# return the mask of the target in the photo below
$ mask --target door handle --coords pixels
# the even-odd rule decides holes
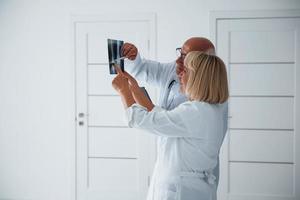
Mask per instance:
[[[78,113],[78,117],[80,118],[84,118],[85,114],[82,112],[80,113]],[[84,121],[82,120],[78,122],[79,126],[84,126]]]

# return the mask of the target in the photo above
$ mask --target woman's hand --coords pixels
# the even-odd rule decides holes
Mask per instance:
[[[120,94],[123,104],[125,108],[125,109],[129,107],[133,104],[135,103],[135,101],[129,88],[129,85],[128,80],[122,71],[119,66],[115,65],[114,66],[117,72],[117,76],[113,79],[112,84],[113,88]]]
[[[130,92],[128,79],[127,78],[122,71],[119,66],[115,65],[114,66],[117,72],[117,76],[113,79],[112,84],[113,88],[120,94],[122,93],[126,93]]]
[[[135,78],[130,75],[130,74],[125,71],[124,70],[123,74],[128,80],[129,85],[129,89],[132,91],[133,91],[140,88],[138,84],[138,83]]]
[[[123,73],[123,74],[128,80],[129,86],[129,90],[130,88],[133,97],[136,103],[137,103],[147,108],[148,111],[150,111],[152,110],[154,106],[153,104],[144,93],[140,88],[136,79],[126,72]]]

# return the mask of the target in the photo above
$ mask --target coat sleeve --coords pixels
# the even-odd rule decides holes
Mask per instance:
[[[154,61],[143,59],[141,57],[139,53],[134,61],[126,60],[125,63],[125,69],[138,80],[141,81],[148,83],[148,84],[160,87],[165,84],[166,79],[170,76],[170,74],[174,72],[175,64],[174,62],[170,63],[162,63]]]
[[[129,127],[139,128],[147,131],[153,134],[161,136],[176,137],[195,137],[195,136],[188,126],[186,122],[182,117],[185,112],[185,108],[181,105],[174,109],[170,111],[165,110],[157,106],[154,107],[152,111],[148,112],[147,109],[137,104],[134,104],[126,110],[127,114],[128,123]]]

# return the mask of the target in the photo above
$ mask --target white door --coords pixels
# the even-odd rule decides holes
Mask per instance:
[[[107,44],[107,38],[115,39],[119,39],[136,44],[141,54],[147,57],[153,57],[154,52],[153,23],[154,25],[153,16],[141,18],[136,18],[129,19],[104,16],[99,17],[82,18],[74,22],[75,40],[76,94],[77,131],[76,140],[76,192],[78,200],[138,200],[145,199],[153,165],[154,155],[153,157],[154,142],[152,137],[138,130],[128,128],[125,122],[125,115],[123,106],[120,98],[112,88],[111,82],[115,75],[109,75]],[[149,86],[146,86],[151,96],[155,99],[153,92]]]
[[[247,17],[239,16],[231,19],[227,18],[216,20],[215,36],[218,55],[226,62],[230,88],[228,133],[223,145],[221,155],[221,174],[218,194],[219,200],[275,200],[300,199],[300,99],[300,17],[250,17],[248,12]]]

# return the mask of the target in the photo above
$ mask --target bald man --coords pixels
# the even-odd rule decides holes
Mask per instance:
[[[201,37],[192,37],[186,41],[181,48],[177,48],[176,50],[178,53],[178,58],[174,61],[170,63],[160,63],[160,62],[143,59],[139,56],[138,49],[134,45],[129,43],[125,43],[122,48],[122,55],[129,59],[125,61],[125,66],[126,70],[138,80],[149,83],[151,85],[158,87],[160,90],[158,105],[163,108],[167,110],[171,110],[187,100],[187,98],[184,94],[180,93],[180,85],[181,73],[184,68],[184,59],[187,54],[192,51],[200,51],[205,52],[209,54],[215,54],[215,48],[211,41],[205,38]],[[218,162],[213,172],[215,176],[216,180],[215,179],[216,186],[218,185],[219,173],[219,162]]]

